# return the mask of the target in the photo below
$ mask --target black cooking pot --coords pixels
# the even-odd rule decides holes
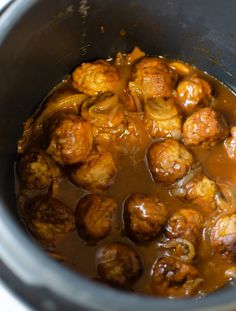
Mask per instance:
[[[149,0],[126,1],[122,0],[15,0],[3,14],[0,21],[0,260],[0,276],[10,289],[24,301],[40,310],[52,311],[57,310],[149,311],[200,310],[236,311],[235,287],[229,285],[220,291],[199,300],[192,299],[178,300],[156,299],[118,291],[92,282],[66,269],[46,256],[24,232],[17,215],[14,188],[14,170],[13,165],[16,154],[17,141],[22,131],[22,123],[34,110],[48,92],[77,64],[83,61],[112,56],[119,51],[130,51],[136,44],[149,54],[162,55],[172,58],[180,58],[217,77],[236,91],[236,70],[235,66],[236,52],[236,2],[232,0],[225,1],[209,0],[171,0],[167,1]]]

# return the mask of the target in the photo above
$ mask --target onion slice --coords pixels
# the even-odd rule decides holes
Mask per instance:
[[[53,115],[59,111],[70,109],[74,110],[76,114],[77,113],[79,112],[80,107],[88,97],[87,95],[83,94],[74,94],[76,95],[71,95],[61,99],[58,101],[53,101],[48,103],[46,107],[42,112],[40,116],[36,119],[34,128],[41,128],[47,119],[48,119]]]
[[[96,126],[102,128],[113,128],[119,126],[122,122],[124,118],[124,110],[117,96],[109,94],[104,97],[101,97],[98,101],[94,102],[89,99],[82,105],[81,113],[82,117],[89,121]]]
[[[145,115],[150,119],[156,121],[163,121],[171,119],[177,116],[178,114],[177,108],[176,108],[174,99],[172,98],[165,100],[162,98],[157,98],[149,100],[148,100],[144,107]]]
[[[175,256],[171,256],[171,257],[182,260],[182,261],[187,262],[191,262],[195,256],[195,248],[192,243],[185,239],[181,238],[177,238],[177,239],[170,240],[166,242],[162,243],[159,243],[158,246],[159,246],[166,249],[177,249],[177,248],[180,244],[187,247],[189,253],[181,255],[179,257]]]
[[[198,162],[192,166],[188,174],[183,177],[182,179],[178,180],[170,190],[170,194],[173,196],[180,197],[185,197],[186,193],[186,189],[185,188],[188,183],[192,180],[201,172],[202,168],[201,164],[202,163]]]

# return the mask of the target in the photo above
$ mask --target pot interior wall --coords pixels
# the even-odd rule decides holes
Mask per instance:
[[[234,9],[236,5],[234,0],[222,1],[208,0],[204,1],[188,0],[174,1],[176,0],[162,1],[153,0],[145,1],[107,0],[93,1],[61,0],[37,1],[19,0],[12,5],[18,8],[20,3],[23,11],[15,9],[9,17],[9,23],[2,31],[0,55],[0,78],[1,82],[0,95],[0,194],[2,204],[15,215],[15,205],[13,163],[16,155],[16,145],[22,130],[22,122],[31,114],[51,88],[55,85],[80,62],[101,58],[111,57],[118,51],[128,52],[136,45],[140,47],[150,55],[162,55],[172,58],[179,58],[197,66],[222,80],[229,86],[236,90],[236,74],[235,70],[236,42],[235,34],[236,24]]]

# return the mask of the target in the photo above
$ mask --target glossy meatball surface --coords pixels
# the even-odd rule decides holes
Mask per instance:
[[[183,177],[189,170],[190,166],[193,162],[193,157],[190,152],[186,149],[184,145],[176,141],[171,139],[167,139],[167,140],[160,142],[153,143],[149,149],[147,155],[147,157],[149,168],[155,181],[170,184],[175,183],[179,179]]]
[[[135,250],[131,247],[127,245],[119,243],[111,243],[100,248],[97,253],[97,269],[98,273],[103,281],[109,284],[120,287],[125,288],[129,288],[140,276],[142,272],[142,265],[138,255]]]
[[[96,95],[100,93],[110,92],[114,92],[117,90],[119,82],[119,75],[117,70],[115,66],[108,62],[103,60],[101,60],[91,63],[84,63],[75,69],[72,75],[73,83],[74,87],[80,91],[89,95]]]
[[[182,133],[184,142],[187,145],[197,145],[201,144],[212,145],[216,144],[218,141],[223,139],[227,136],[228,132],[228,128],[226,122],[221,114],[215,111],[210,107],[200,109],[194,113],[187,119],[183,125],[183,129]]]
[[[116,165],[112,157],[111,153],[107,152],[100,152],[102,153],[91,154],[83,164],[79,167],[74,169],[71,176],[73,182],[77,185],[85,189],[93,191],[106,190],[112,184],[117,171]]]
[[[68,207],[58,200],[51,197],[44,196],[46,197],[38,197],[34,199],[32,204],[30,204],[25,212],[26,214],[27,226],[31,233],[35,236],[44,241],[54,242],[57,235],[66,233],[71,231],[75,229],[74,214],[72,210]]]
[[[211,93],[212,93],[211,87],[209,83],[205,80],[196,76],[190,76],[181,81],[178,85],[177,90],[177,100],[179,105],[181,109],[187,112],[192,112],[201,102],[204,103],[208,103],[208,102],[212,97]]]
[[[53,160],[49,156],[42,152],[33,151],[25,154],[21,157],[18,169],[20,178],[24,184],[27,189],[34,190],[42,190],[50,187],[53,183],[58,181],[61,176],[61,172],[59,168]]]
[[[171,297],[178,297],[191,296],[195,294],[199,288],[201,281],[197,269],[192,265],[183,262],[174,258],[170,257],[162,257],[157,260],[153,268],[152,275],[152,287],[153,293],[160,296]]]
[[[171,239],[173,239],[180,238],[185,239],[192,243],[194,246],[198,241],[201,233],[201,229],[203,225],[203,218],[201,214],[197,211],[192,209],[181,209],[169,218],[166,228],[166,236]]]
[[[93,137],[91,127],[89,123],[80,117],[71,116],[67,118],[60,119],[54,127],[51,133],[50,138],[50,143],[47,151],[53,158],[57,162],[62,165],[66,165],[73,164],[86,160],[91,150],[93,143]]]
[[[172,95],[176,77],[174,72],[166,63],[163,59],[155,58],[156,57],[151,58],[145,57],[139,62],[135,65],[135,70],[133,76],[133,80],[129,84],[129,89],[131,93],[141,93],[143,98],[143,99],[147,99],[155,97],[171,97]]]
[[[102,238],[106,236],[111,232],[115,225],[116,218],[117,206],[116,202],[111,198],[105,196],[93,194],[88,194],[80,199],[76,209],[75,216],[76,226],[80,236],[86,240],[94,240]]]
[[[215,250],[216,251],[233,260],[236,260],[236,214],[231,214],[233,215],[228,215],[222,216],[218,219],[216,223],[213,227],[211,233],[211,245]]]
[[[135,240],[142,242],[143,241],[150,241],[156,238],[161,230],[164,226],[167,220],[168,210],[164,203],[163,203],[156,197],[143,194],[133,194],[126,200],[125,205],[125,216],[127,231],[130,236]]]

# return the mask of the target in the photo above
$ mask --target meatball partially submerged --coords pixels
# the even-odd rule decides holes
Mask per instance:
[[[156,99],[151,99],[147,101],[144,108],[145,112],[145,116],[144,121],[146,125],[148,131],[151,137],[156,138],[154,137],[166,138],[171,137],[178,140],[181,136],[181,129],[182,125],[181,118],[175,105],[173,97],[165,101],[163,98],[154,98]]]
[[[25,211],[28,229],[30,230],[33,235],[44,241],[53,243],[57,235],[69,232],[75,229],[74,215],[72,210],[68,207],[58,200],[50,197],[36,197],[33,202]]]
[[[33,151],[23,155],[20,160],[18,169],[20,177],[26,188],[32,190],[41,190],[49,188],[53,183],[58,181],[61,176],[61,172],[59,168],[53,160],[49,156],[42,152]]]
[[[110,92],[114,93],[117,89],[119,84],[119,75],[117,70],[115,66],[108,62],[103,60],[99,60],[92,63],[83,63],[75,69],[72,75],[73,82],[73,86],[81,92],[85,93],[89,95],[97,95],[100,93]]]
[[[57,121],[52,130],[50,137],[50,143],[47,152],[53,157],[55,161],[62,165],[73,164],[83,161],[87,158],[91,150],[93,143],[93,136],[90,124],[84,120],[80,117],[71,115],[67,118],[63,118]]]
[[[236,260],[236,214],[232,214],[232,215],[221,216],[216,223],[212,229],[211,234],[211,246],[219,253],[233,260]]]
[[[203,104],[208,103],[208,101],[212,98],[211,91],[211,87],[207,81],[203,79],[199,78],[195,76],[191,76],[186,78],[180,82],[177,88],[177,97],[179,105],[181,109],[187,112],[191,112],[202,102]]]
[[[167,208],[157,197],[140,194],[134,194],[129,197],[125,203],[125,218],[126,222],[127,230],[133,239],[140,241],[150,241],[156,238],[161,230],[164,226],[167,220],[168,212]]]
[[[210,107],[200,109],[191,115],[185,122],[183,126],[183,131],[182,133],[185,145],[196,145],[203,144],[211,146],[215,144],[220,140],[224,139],[228,134],[228,128],[226,122],[221,114],[215,111]]]
[[[176,141],[171,139],[167,139],[167,140],[160,142],[153,143],[149,149],[147,156],[149,167],[153,177],[156,182],[162,182],[167,184],[171,184],[175,183],[178,179],[182,178],[189,170],[190,166],[193,162],[193,157],[190,152],[186,149],[184,145]]]
[[[111,232],[114,227],[117,209],[117,204],[111,198],[100,195],[89,194],[81,198],[77,206],[75,215],[76,221],[76,226],[79,233],[82,238],[90,240],[94,240],[102,238],[106,236]]]
[[[163,59],[152,57],[154,58],[150,58],[146,57],[139,62],[135,65],[135,71],[133,75],[133,81],[129,82],[129,89],[132,95],[136,95],[141,94],[143,101],[154,97],[171,97],[174,88],[176,77],[174,72],[167,64]]]
[[[97,269],[100,276],[102,280],[112,285],[124,288],[129,288],[140,276],[142,271],[142,267],[141,262],[138,255],[133,248],[124,244],[118,243],[112,243],[105,246],[100,249],[97,254]]]
[[[102,153],[91,154],[83,164],[83,165],[79,167],[74,169],[71,176],[73,182],[77,185],[89,190],[95,191],[102,190],[106,190],[112,183],[116,174],[117,170],[116,166],[111,154],[108,152],[100,152]]]
[[[203,174],[199,174],[199,175],[192,179],[186,186],[186,194],[185,198],[190,201],[204,208],[208,208],[213,210],[216,206],[215,197],[217,193],[217,186],[215,182]]]
[[[197,269],[192,265],[188,264],[176,259],[169,257],[163,257],[158,259],[153,268],[152,277],[152,287],[153,293],[160,296],[173,297],[178,297],[191,296],[196,294],[202,281],[199,277]]]
[[[181,210],[177,212],[172,216],[170,218],[168,221],[166,228],[166,236],[171,239],[173,239],[180,238],[185,239],[192,243],[195,246],[198,241],[201,233],[201,229],[203,224],[203,219],[201,215],[198,211],[191,209],[181,209]]]
[[[230,134],[231,132],[231,137],[230,137],[225,140],[224,145],[229,157],[233,160],[236,160],[236,126],[233,126],[231,129]]]

